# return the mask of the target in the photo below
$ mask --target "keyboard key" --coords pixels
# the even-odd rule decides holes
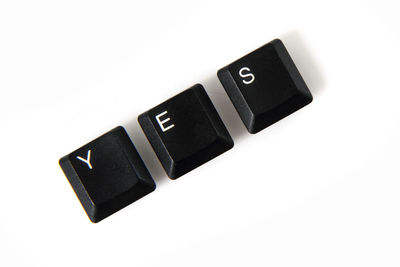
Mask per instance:
[[[256,133],[312,102],[313,97],[290,56],[284,45],[280,40],[276,39],[225,67],[218,71],[218,76],[222,84],[247,128],[250,133]]]
[[[156,153],[166,172],[171,179],[175,179],[212,159],[233,147],[233,141],[204,89],[202,85],[197,84],[157,106],[139,116],[138,120],[144,132]]]
[[[68,155],[60,159],[59,163],[79,199],[87,214],[92,222],[97,222],[155,190],[155,184],[134,146],[123,127],[119,126],[96,139]]]

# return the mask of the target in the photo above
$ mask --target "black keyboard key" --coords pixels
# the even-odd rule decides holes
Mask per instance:
[[[134,146],[123,127],[119,126],[96,139],[68,155],[60,159],[59,163],[79,199],[87,214],[92,222],[97,222],[119,210],[142,197],[155,190],[155,184]]]
[[[303,107],[312,102],[313,97],[290,56],[284,45],[280,40],[276,39],[225,67],[218,71],[218,76],[222,84],[247,128],[250,133],[256,133]]]
[[[143,130],[156,153],[165,170],[170,178],[175,179],[219,155],[233,147],[233,141],[204,89],[202,85],[197,84],[163,103],[140,115],[138,120]]]

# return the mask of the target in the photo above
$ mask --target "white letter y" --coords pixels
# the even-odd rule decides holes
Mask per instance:
[[[89,169],[92,169],[92,164],[91,166],[90,160],[91,150],[88,150],[87,157],[87,159],[85,159],[79,156],[77,156],[77,160],[78,159],[84,162],[88,165]]]

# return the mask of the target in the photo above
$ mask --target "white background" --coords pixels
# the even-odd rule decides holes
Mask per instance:
[[[0,156],[0,266],[245,266],[400,266],[400,67],[400,21],[398,1],[106,1],[3,1],[0,5],[0,114],[1,121]],[[97,224],[90,222],[58,165],[58,159],[118,125],[124,125],[157,183],[156,191]],[[196,83],[203,83],[235,142],[234,148],[175,181],[168,179],[136,121],[138,115]],[[282,39],[314,96],[314,102],[287,118],[255,135],[248,134],[215,75],[217,70],[274,38]]]

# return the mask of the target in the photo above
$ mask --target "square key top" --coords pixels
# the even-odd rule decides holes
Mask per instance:
[[[157,106],[139,116],[138,120],[144,132],[156,153],[166,172],[171,179],[175,179],[219,155],[233,147],[233,141],[204,89],[202,85],[197,84]]]
[[[79,199],[87,214],[92,222],[97,222],[155,190],[155,184],[134,146],[123,127],[119,126],[110,131],[68,155],[60,159],[59,163]]]
[[[218,71],[218,76],[222,84],[234,105],[246,127],[250,133],[256,133],[312,102],[313,97],[290,56],[284,45],[280,40],[276,39],[225,67]]]

